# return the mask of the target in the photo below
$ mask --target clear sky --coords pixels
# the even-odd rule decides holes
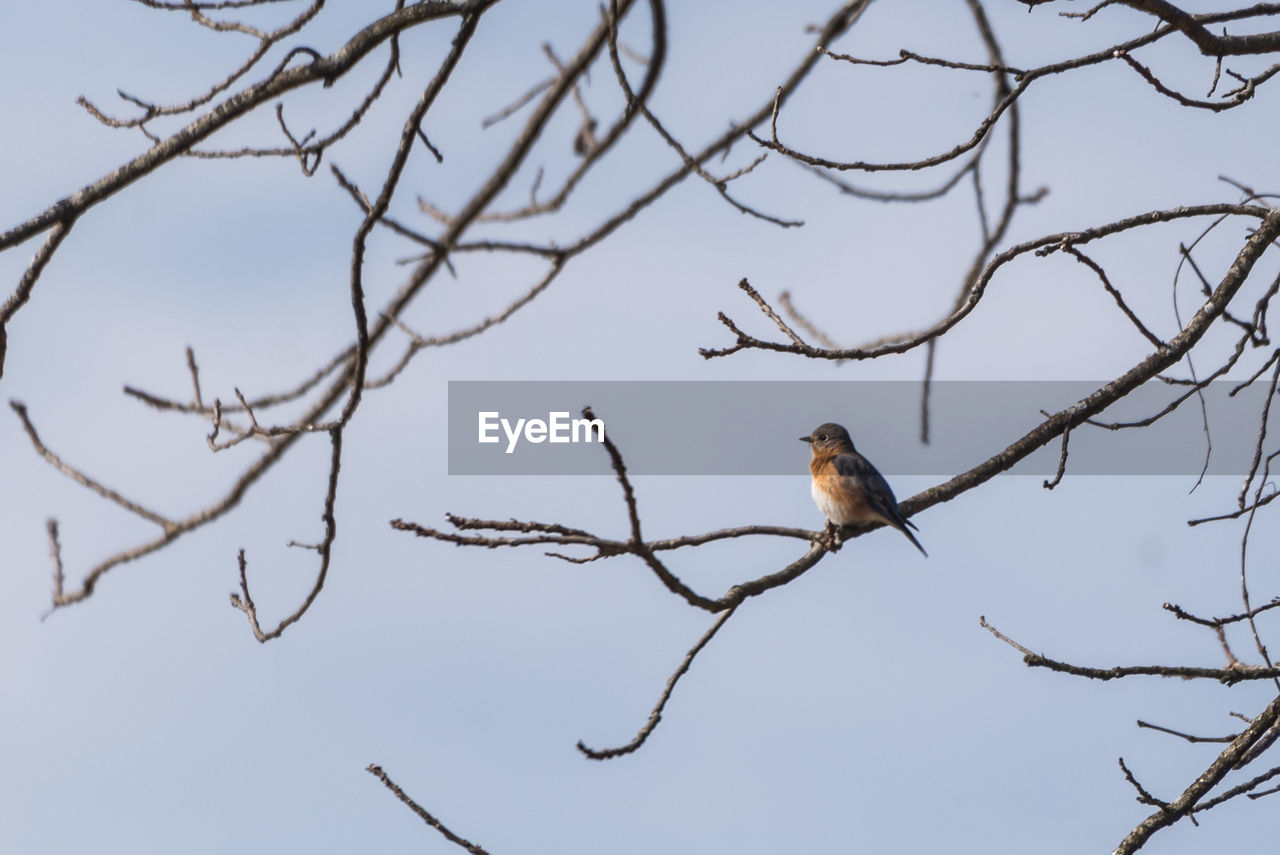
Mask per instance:
[[[312,582],[315,557],[284,544],[318,539],[328,442],[304,441],[223,521],[106,575],[91,599],[47,617],[51,577],[44,520],[58,518],[70,585],[103,557],[153,534],[150,526],[93,496],[41,461],[7,408],[0,423],[0,848],[15,853],[455,852],[363,770],[375,762],[454,831],[494,852],[1107,852],[1147,813],[1117,767],[1119,755],[1157,796],[1174,797],[1220,751],[1134,727],[1138,719],[1205,735],[1230,733],[1269,700],[1265,687],[1148,679],[1096,683],[1033,669],[979,626],[979,615],[1032,649],[1080,664],[1223,664],[1214,637],[1161,611],[1164,601],[1210,616],[1239,610],[1239,524],[1188,528],[1186,519],[1231,510],[1240,479],[1168,477],[1070,476],[1052,493],[1035,477],[1002,477],[916,517],[928,561],[892,530],[861,537],[792,584],[745,604],[696,661],[640,753],[601,764],[582,759],[573,744],[622,745],[641,727],[672,670],[712,619],[672,597],[637,559],[570,565],[531,551],[463,550],[390,530],[393,517],[443,526],[443,514],[556,521],[623,539],[628,518],[613,478],[448,476],[445,409],[448,380],[919,380],[924,353],[844,365],[755,352],[705,362],[697,349],[731,344],[718,310],[764,336],[777,334],[735,285],[744,276],[772,300],[782,289],[844,345],[927,325],[946,314],[979,237],[967,188],[931,204],[890,206],[853,200],[776,155],[732,188],[741,200],[806,225],[785,230],[734,211],[706,184],[691,178],[568,268],[552,287],[507,322],[468,342],[422,354],[391,388],[369,394],[347,432],[333,567],[318,603],[278,640],[260,646],[226,597],[238,587],[236,552],[244,547],[264,623],[291,612]],[[350,341],[349,244],[361,215],[326,169],[333,162],[373,195],[400,126],[456,28],[445,20],[403,40],[402,73],[362,126],[306,178],[291,160],[175,161],[86,214],[11,325],[2,396],[25,402],[44,440],[67,460],[147,506],[182,516],[212,500],[251,458],[246,448],[210,455],[205,421],[147,410],[119,391],[126,384],[182,399],[190,394],[183,348],[195,348],[206,398],[262,394],[291,386]],[[185,15],[116,2],[5,5],[0,19],[0,230],[15,225],[146,148],[139,133],[103,128],[75,104],[77,95],[126,115],[115,88],[158,102],[189,99],[242,57],[251,41],[196,28]],[[1177,108],[1117,62],[1035,84],[1022,101],[1024,186],[1050,188],[1041,204],[1022,208],[1003,245],[1173,205],[1237,200],[1218,175],[1276,190],[1274,93],[1219,115]],[[1013,263],[937,351],[941,379],[1108,380],[1150,350],[1082,265],[1058,256]],[[483,132],[479,123],[550,73],[541,42],[568,57],[597,20],[594,2],[502,2],[483,18],[473,46],[425,125],[445,163],[417,151],[391,213],[429,232],[416,198],[456,208],[510,142],[524,115]],[[651,106],[692,150],[768,100],[833,3],[671,3],[669,59]],[[914,68],[856,68],[825,61],[779,122],[787,138],[832,158],[906,160],[944,151],[970,135],[990,103],[986,74]],[[753,523],[817,528],[799,416],[776,440],[795,447],[795,477],[637,477],[646,534],[658,538]],[[962,2],[880,0],[833,50],[885,60],[902,48],[974,62],[985,58]],[[555,218],[482,234],[568,243],[679,162],[650,129],[639,126]],[[1112,8],[1083,23],[1007,0],[991,0],[990,16],[1012,66],[1034,66],[1148,32],[1143,15]],[[421,294],[404,319],[424,334],[443,334],[500,310],[541,272],[528,262],[467,256]],[[1170,294],[1178,247],[1201,228],[1187,222],[1096,249],[1128,300],[1164,336],[1176,330]],[[780,568],[803,553],[796,541],[753,539],[673,555],[676,572],[708,594]],[[1157,835],[1149,852],[1257,851],[1277,830],[1266,800],[1236,804]],[[285,102],[291,125],[326,127],[351,109],[380,68],[382,54],[347,80]],[[521,205],[541,164],[549,186],[567,170],[576,114],[570,101],[498,205]],[[375,308],[403,283],[414,246],[378,233],[364,275]],[[1177,40],[1141,56],[1172,84],[1203,97],[1214,64]],[[330,4],[300,42],[327,53],[384,4]],[[1275,593],[1277,533],[1263,518],[1250,541],[1255,601]],[[274,115],[266,108],[212,143],[279,142]],[[608,62],[594,66],[584,97],[605,117],[619,102]],[[35,250],[34,242],[0,256],[0,293],[8,295]],[[883,189],[932,187],[938,173],[847,177]],[[881,433],[877,412],[833,401],[829,419]],[[1215,282],[1240,244],[1238,226],[1201,260]],[[901,499],[941,481],[885,471]],[[1001,131],[985,174],[991,206],[1003,179]],[[622,36],[643,54],[648,31],[639,12]],[[748,142],[712,169],[728,173],[756,156]],[[756,424],[681,424],[672,430],[750,432]],[[988,454],[1012,438],[993,412]]]

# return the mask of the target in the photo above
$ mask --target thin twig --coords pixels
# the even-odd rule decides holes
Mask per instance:
[[[596,760],[606,760],[634,752],[644,744],[660,722],[662,713],[678,681],[689,669],[694,659],[727,621],[737,609],[736,605],[721,613],[695,645],[688,651],[678,667],[668,680],[664,690],[645,724],[631,741],[620,747],[604,749],[592,749],[580,740],[576,746],[586,757]]]
[[[487,851],[478,845],[456,835],[425,809],[410,797],[376,764],[371,764],[365,769],[380,780],[386,788],[428,825],[438,831],[449,841],[463,848],[473,855],[488,855]]]

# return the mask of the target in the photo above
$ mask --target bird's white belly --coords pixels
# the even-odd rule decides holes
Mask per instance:
[[[835,500],[819,487],[819,483],[815,478],[811,485],[811,493],[814,501],[818,508],[829,520],[838,525],[848,525],[857,521],[854,514],[848,504]]]

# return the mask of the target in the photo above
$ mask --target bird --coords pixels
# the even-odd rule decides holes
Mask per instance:
[[[898,530],[927,558],[928,553],[909,529],[919,529],[903,516],[893,493],[885,479],[867,459],[857,452],[848,431],[841,425],[829,422],[821,425],[799,440],[810,444],[812,455],[809,468],[812,476],[812,496],[817,506],[834,526],[836,536],[843,526],[882,523]]]

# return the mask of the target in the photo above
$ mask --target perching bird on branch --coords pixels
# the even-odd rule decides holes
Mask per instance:
[[[893,492],[884,478],[868,460],[857,452],[846,429],[837,423],[825,423],[800,440],[810,444],[812,457],[809,468],[812,476],[812,496],[818,507],[835,527],[837,536],[841,527],[849,525],[862,525],[879,522],[901,531],[927,558],[927,553],[909,529],[917,527],[902,516]]]

